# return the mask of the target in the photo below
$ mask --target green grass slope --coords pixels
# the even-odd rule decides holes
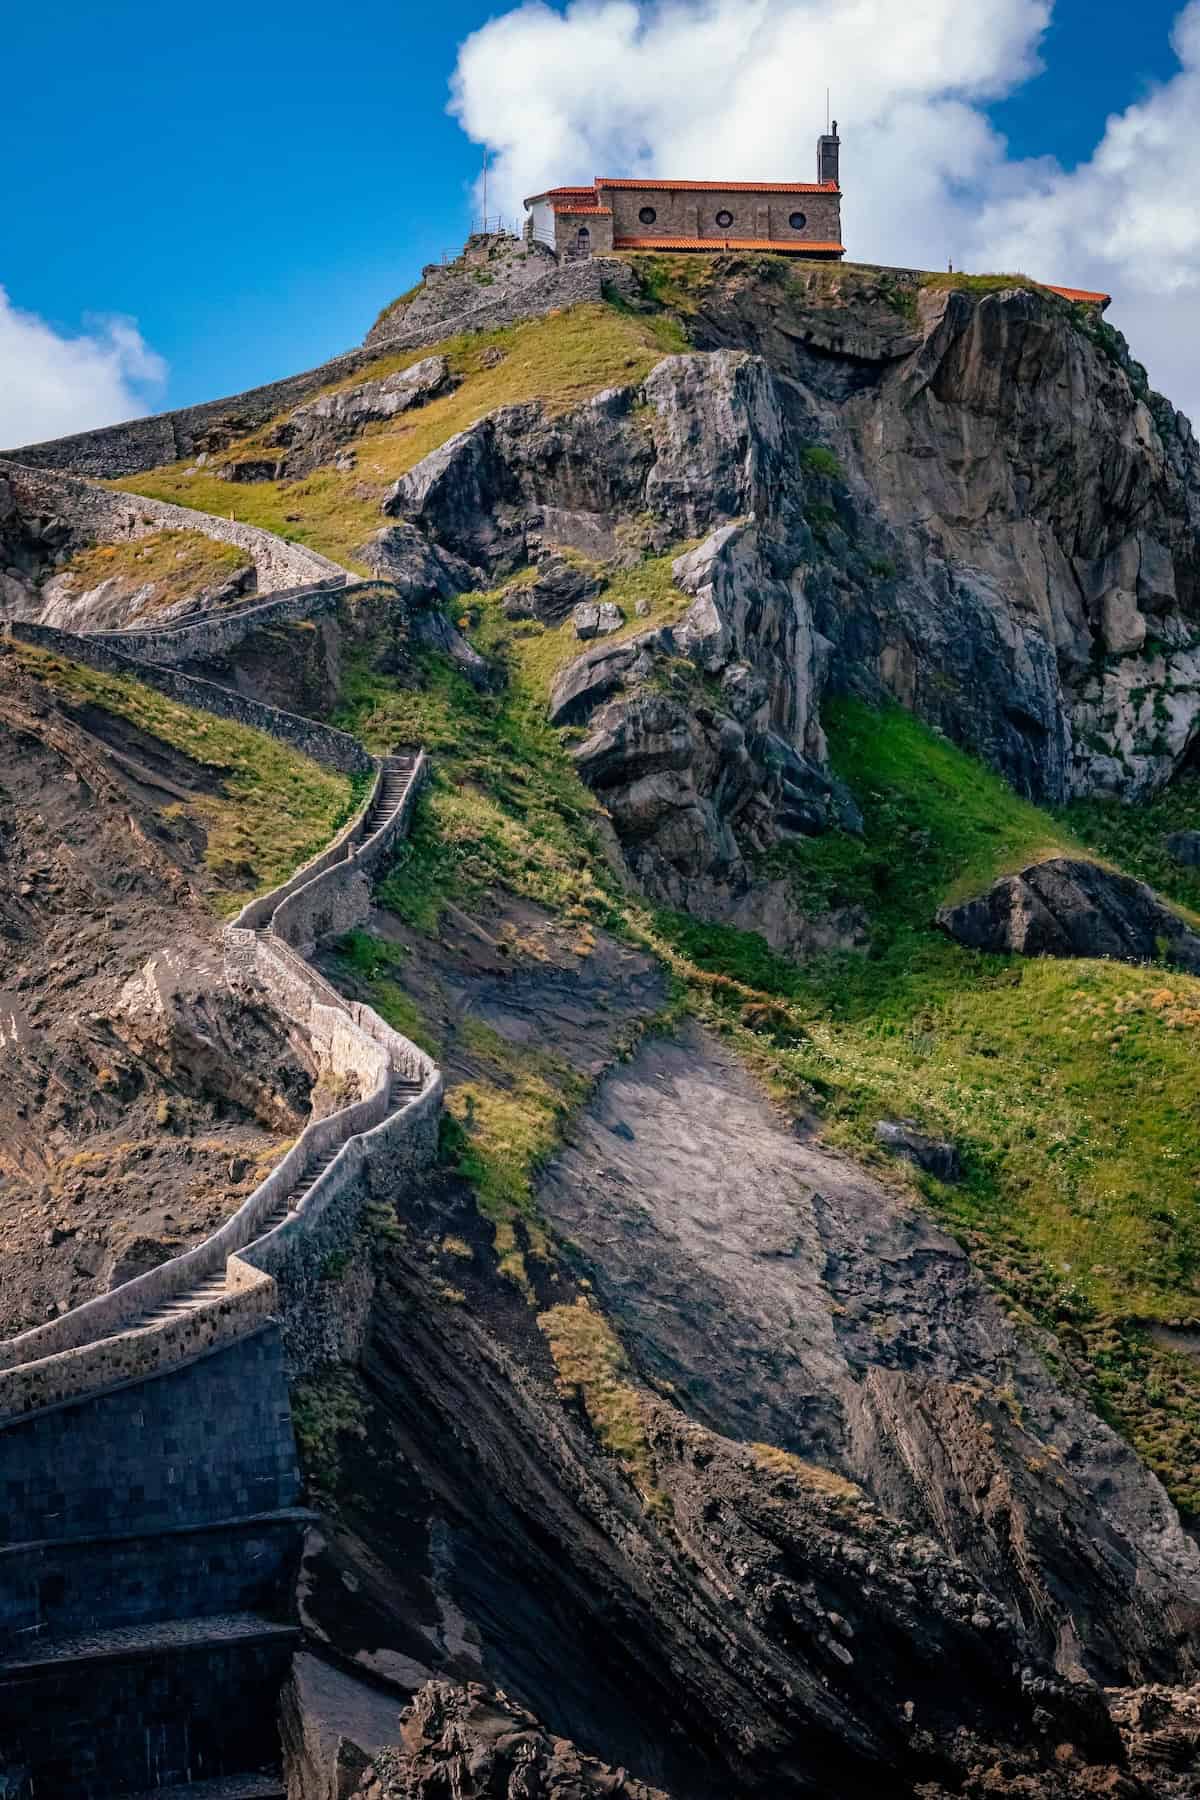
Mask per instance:
[[[377,747],[422,740],[434,753],[434,777],[382,899],[418,928],[432,933],[445,903],[469,908],[499,886],[541,902],[584,934],[601,924],[658,951],[673,973],[677,1005],[727,1036],[786,1105],[820,1113],[826,1137],[902,1180],[919,1180],[926,1201],[963,1239],[1016,1310],[1054,1329],[1098,1402],[1138,1446],[1184,1506],[1200,1511],[1200,1367],[1155,1339],[1156,1323],[1200,1317],[1200,1105],[1194,1077],[1200,981],[1173,972],[1086,961],[1027,960],[968,953],[932,927],[935,907],[1041,855],[1092,850],[1137,867],[1154,835],[1138,817],[1077,809],[1057,818],[1016,797],[1000,779],[906,714],[840,700],[826,710],[833,761],[865,812],[862,839],[833,834],[776,854],[762,873],[788,878],[806,910],[858,905],[869,918],[870,950],[800,964],[772,954],[758,937],[631,901],[604,858],[597,805],[575,776],[562,736],[545,725],[545,695],[557,656],[543,635],[505,620],[494,595],[462,602],[478,645],[508,663],[509,687],[481,697],[441,658],[426,657],[414,686],[374,672],[367,652],[348,671],[339,721]],[[535,1165],[553,1144],[555,1115],[571,1098],[497,1072],[495,1106],[479,1095],[462,1124],[471,1171],[503,1158],[483,1187],[528,1205]],[[884,1162],[873,1140],[876,1121],[901,1114],[958,1142],[965,1180],[951,1188]]]

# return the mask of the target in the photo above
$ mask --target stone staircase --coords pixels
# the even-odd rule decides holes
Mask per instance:
[[[418,760],[417,752],[406,752],[383,759],[382,776],[374,802],[366,820],[364,836],[370,837],[387,822],[404,798],[410,780]]]
[[[359,1002],[348,1001],[313,967],[313,946],[367,914],[371,880],[403,827],[426,760],[419,749],[374,759],[344,735],[261,704],[251,722],[339,769],[376,770],[372,795],[332,845],[223,929],[227,978],[262,995],[311,1038],[336,1074],[356,1076],[358,1098],[308,1125],[285,1159],[201,1246],[0,1346],[0,1444],[6,1452],[0,1498],[24,1508],[12,1549],[34,1549],[54,1582],[68,1579],[89,1538],[72,1537],[64,1504],[89,1520],[97,1567],[78,1607],[61,1610],[90,1624],[14,1651],[0,1633],[0,1793],[11,1770],[37,1769],[37,1793],[155,1800],[286,1800],[269,1731],[271,1706],[291,1658],[296,1632],[278,1584],[299,1544],[271,1550],[261,1612],[186,1616],[189,1534],[212,1532],[235,1604],[247,1604],[242,1553],[256,1563],[267,1551],[241,1548],[248,1520],[281,1518],[294,1501],[295,1461],[285,1386],[286,1297],[304,1317],[307,1279],[340,1233],[351,1233],[368,1187],[367,1159],[392,1182],[428,1164],[435,1152],[442,1077],[429,1056]],[[180,1580],[178,1589],[126,1570],[90,1521],[105,1505]],[[170,670],[184,702],[229,717],[224,690]],[[163,685],[168,678],[137,657],[118,656],[118,666]],[[58,633],[60,653],[89,662],[89,641]]]

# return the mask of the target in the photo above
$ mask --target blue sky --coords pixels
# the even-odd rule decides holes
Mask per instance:
[[[422,263],[459,244],[468,226],[480,153],[445,107],[462,40],[511,8],[445,0],[438,6],[385,6],[373,0],[240,4],[214,0],[199,10],[120,0],[103,7],[62,0],[56,5],[15,9],[2,46],[7,141],[23,153],[8,163],[0,273],[11,304],[68,338],[96,316],[128,316],[167,369],[150,396],[156,408],[211,397],[314,363],[360,339],[379,307],[415,279]],[[1168,34],[1184,0],[1145,0],[1135,11],[1112,0],[1058,0],[1042,44],[1043,74],[1014,79],[1008,43],[994,49],[1005,97],[976,92],[971,104],[1007,137],[1009,162],[1050,155],[1068,171],[1091,156],[1110,114],[1128,107],[1178,71]],[[467,83],[470,110],[484,118],[497,89],[508,89],[507,112],[489,132],[502,160],[515,129],[504,119],[532,119],[548,102],[530,61],[542,67],[537,37],[506,37],[494,26],[479,39]],[[1028,13],[1049,0],[975,0],[974,12]],[[668,127],[642,123],[644,156],[672,141]],[[853,131],[856,94],[844,79],[838,101],[845,135]],[[1031,269],[1047,279],[1086,279],[1087,269]],[[806,145],[822,121],[804,117],[796,141]],[[950,218],[944,236],[952,247],[963,234],[961,219]],[[537,159],[527,148],[524,165],[510,157],[510,183]],[[591,125],[578,161],[605,140]],[[848,135],[845,177],[861,172]],[[574,168],[546,167],[546,179],[575,178]],[[522,43],[525,73],[503,51]],[[851,254],[879,254],[873,243],[852,243]],[[757,14],[769,16],[774,0],[756,0]]]

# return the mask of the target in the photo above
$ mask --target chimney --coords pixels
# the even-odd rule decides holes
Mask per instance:
[[[839,168],[839,156],[840,144],[837,121],[834,119],[831,130],[818,138],[818,183],[832,182],[840,185]]]

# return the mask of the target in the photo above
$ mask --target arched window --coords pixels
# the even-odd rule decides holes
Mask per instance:
[[[590,230],[585,224],[578,228],[576,243],[576,252],[582,256],[590,255]]]
[[[789,224],[792,229],[799,231],[804,229],[807,224],[807,217],[805,213],[801,211],[795,211],[790,214],[789,219]]]
[[[727,229],[733,224],[733,216],[731,212],[724,209],[716,213],[716,223],[722,230]]]
[[[649,226],[655,224],[657,215],[655,209],[649,206],[645,206],[640,209],[638,217],[641,224]]]

